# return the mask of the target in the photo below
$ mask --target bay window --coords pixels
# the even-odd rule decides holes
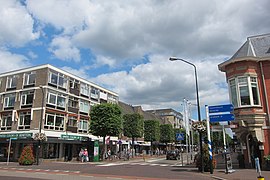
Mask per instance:
[[[230,94],[231,101],[234,106],[234,107],[253,106],[260,105],[259,98],[259,93],[258,89],[257,78],[256,77],[244,76],[240,76],[229,80],[229,84]]]
[[[58,107],[65,108],[66,98],[63,94],[56,93],[52,92],[49,92],[48,95],[47,100],[48,98],[47,102],[48,101],[47,103],[51,105],[53,105]]]
[[[81,83],[80,88],[80,92],[82,95],[89,96],[90,92],[90,88],[89,85],[85,84],[86,83]]]
[[[6,85],[8,86],[5,86],[9,89],[10,88],[16,88],[17,84],[17,76],[9,76],[11,77],[7,77],[7,84]]]

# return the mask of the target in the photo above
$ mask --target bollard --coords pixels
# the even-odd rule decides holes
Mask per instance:
[[[257,180],[264,180],[264,177],[260,176],[259,177],[258,175]]]

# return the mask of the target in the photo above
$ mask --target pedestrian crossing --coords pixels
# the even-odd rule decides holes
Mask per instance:
[[[142,162],[124,162],[122,163],[112,163],[98,164],[95,166],[103,167],[118,166],[128,165],[135,166],[153,166],[168,167],[182,167],[182,164],[158,164],[154,163]]]

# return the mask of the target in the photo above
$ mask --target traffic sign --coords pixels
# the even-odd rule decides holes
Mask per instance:
[[[232,112],[234,108],[232,104],[226,104],[224,105],[210,106],[209,107],[209,113],[213,113],[226,112]]]
[[[179,140],[184,140],[184,133],[176,133],[176,140],[181,141]]]
[[[214,122],[225,121],[230,121],[235,119],[233,114],[218,114],[216,115],[211,115],[209,116],[210,122]]]

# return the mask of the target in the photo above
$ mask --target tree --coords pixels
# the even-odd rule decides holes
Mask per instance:
[[[32,147],[30,146],[25,146],[23,149],[23,150],[20,156],[19,160],[18,160],[20,165],[32,165],[34,163],[34,159]]]
[[[166,143],[167,146],[167,143],[172,143],[175,139],[175,134],[173,128],[171,124],[163,124],[161,125],[160,126],[160,142],[165,143]]]
[[[143,116],[139,114],[135,113],[133,114],[125,114],[123,117],[123,127],[124,135],[132,138],[132,149],[134,149],[134,142],[135,138],[138,138],[143,136],[144,123]],[[133,152],[132,155],[133,157]]]
[[[146,120],[148,121],[144,121],[144,140],[146,141],[150,141],[151,143],[151,152],[152,150],[152,143],[155,141],[159,141],[160,139],[160,125],[159,121],[155,120]]]
[[[103,144],[102,151],[103,153],[102,160],[105,154],[105,137],[108,136],[118,136],[122,130],[122,122],[121,111],[118,105],[114,104],[100,104],[93,106],[93,107],[90,114],[91,119],[90,124],[90,132],[94,135],[103,137]]]

